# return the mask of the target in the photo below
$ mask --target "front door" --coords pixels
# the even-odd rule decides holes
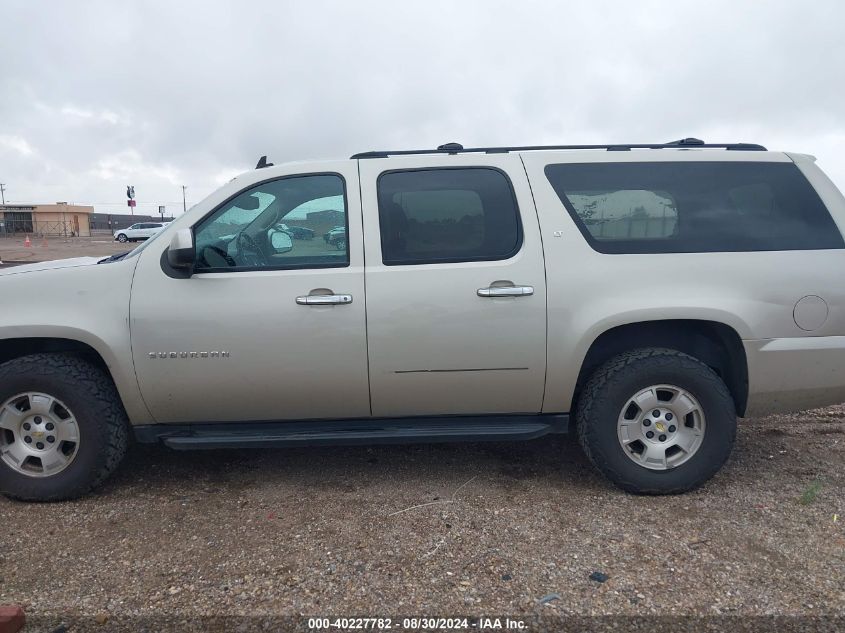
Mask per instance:
[[[144,400],[157,422],[261,421],[266,420],[367,417],[370,413],[367,373],[362,231],[358,180],[354,163],[338,162],[327,173],[266,176],[261,170],[250,174],[238,193],[192,222],[199,264],[191,278],[170,277],[162,256],[163,246],[154,239],[141,254],[132,290],[130,317],[134,363]],[[320,239],[304,240],[288,229],[298,225],[320,236],[341,225],[349,238],[341,245]]]
[[[368,336],[372,408],[374,416],[528,413],[539,413],[542,409],[546,366],[546,300],[544,263],[536,212],[527,179],[518,155],[461,155],[449,156],[415,156],[359,160],[365,229]]]

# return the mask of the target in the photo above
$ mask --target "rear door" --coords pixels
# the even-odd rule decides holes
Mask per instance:
[[[541,412],[546,368],[546,307],[545,272],[537,216],[525,172],[517,155],[451,155],[359,160],[365,232],[368,342],[372,412],[374,416],[397,416]]]

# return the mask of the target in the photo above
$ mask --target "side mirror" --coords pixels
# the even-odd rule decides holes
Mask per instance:
[[[174,235],[171,241],[167,254],[168,262],[173,268],[180,269],[189,269],[193,267],[196,260],[196,255],[192,229],[180,229]]]
[[[290,234],[284,231],[272,229],[269,232],[269,240],[275,254],[281,254],[289,252],[293,249],[293,243]]]

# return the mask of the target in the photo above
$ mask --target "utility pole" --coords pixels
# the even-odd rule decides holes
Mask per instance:
[[[183,214],[186,213],[186,190],[188,188],[184,185],[182,185],[183,197]]]
[[[5,205],[5,185],[4,183],[0,183],[0,197],[2,197],[2,204]]]

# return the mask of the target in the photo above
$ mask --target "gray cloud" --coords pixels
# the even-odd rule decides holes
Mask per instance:
[[[340,157],[373,148],[430,147],[453,139],[468,145],[604,142],[658,142],[691,135],[714,141],[749,141],[816,155],[832,179],[845,188],[845,114],[840,76],[845,65],[845,48],[841,36],[845,5],[837,1],[797,2],[509,2],[497,1],[309,2],[42,2],[5,0],[0,8],[0,181],[7,183],[9,200],[97,202],[99,210],[122,211],[124,186],[134,183],[141,203],[177,205],[185,183],[194,202],[265,153],[275,162],[314,157]]]

